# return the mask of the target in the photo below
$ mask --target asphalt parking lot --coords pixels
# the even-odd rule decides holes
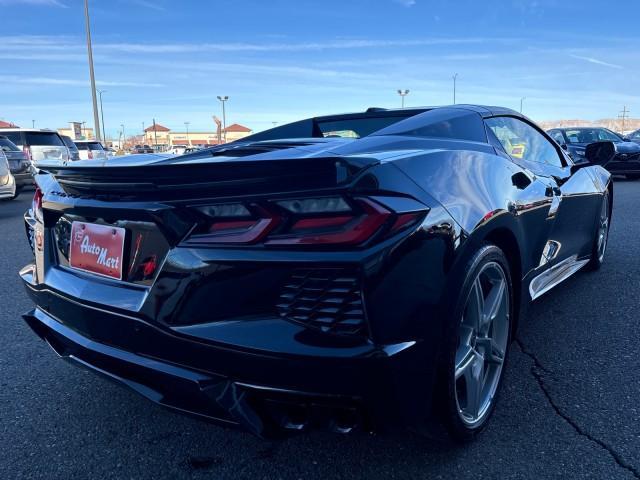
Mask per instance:
[[[605,264],[599,273],[580,273],[534,303],[526,313],[512,352],[498,409],[488,429],[475,443],[457,448],[410,433],[340,436],[328,433],[311,433],[276,442],[265,442],[243,432],[229,430],[171,413],[108,381],[58,360],[52,351],[31,332],[19,316],[32,307],[15,272],[32,259],[20,217],[31,201],[31,192],[25,192],[16,201],[0,203],[0,379],[0,445],[0,478],[219,478],[503,478],[640,478],[640,337],[639,333],[640,247],[640,182],[616,181],[615,202],[610,242]]]

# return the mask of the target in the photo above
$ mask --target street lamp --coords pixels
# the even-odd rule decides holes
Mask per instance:
[[[186,133],[188,145],[191,146],[191,143],[189,137],[189,126],[190,122],[186,121],[188,122],[184,122],[184,124],[186,128]]]
[[[224,142],[225,144],[227,141],[226,123],[226,119],[225,102],[230,98],[227,96],[217,96],[217,98],[222,104],[223,122]]]
[[[523,104],[524,100],[528,99],[526,98],[528,97],[522,97],[520,100],[520,112],[522,115],[523,109]]]
[[[406,96],[411,92],[407,89],[403,90],[400,89],[396,91],[401,97],[401,108],[404,108],[405,104],[405,96]]]
[[[106,143],[105,125],[104,118],[104,113],[102,99],[102,94],[107,92],[103,90],[98,90],[99,96],[100,108],[101,116],[103,139]]]
[[[86,28],[87,40],[88,58],[90,74],[90,80],[91,86],[95,129],[97,142],[101,140],[100,123],[99,119],[97,101],[95,80],[92,49],[91,41],[90,24],[89,13],[88,0],[85,0],[85,12]]]
[[[456,83],[458,75],[458,73],[455,73],[452,78],[453,78],[453,103],[455,106],[456,102]]]

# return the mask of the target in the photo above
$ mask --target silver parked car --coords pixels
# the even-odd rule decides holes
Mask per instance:
[[[79,155],[81,160],[91,159],[102,160],[106,160],[108,156],[106,151],[100,142],[93,140],[94,141],[84,140],[79,140],[74,142],[79,150]]]
[[[8,161],[4,153],[0,148],[0,200],[13,199],[16,195],[16,189],[15,180],[10,170]]]
[[[36,164],[43,160],[57,160],[68,161],[70,157],[69,149],[65,144],[62,138],[57,132],[50,130],[27,129],[17,128],[11,128],[7,129],[0,129],[0,134],[6,137],[23,150],[29,160]]]

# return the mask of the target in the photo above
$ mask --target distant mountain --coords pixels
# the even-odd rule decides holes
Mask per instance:
[[[546,130],[553,128],[582,127],[604,127],[616,132],[627,133],[640,129],[640,119],[635,119],[629,118],[624,121],[624,132],[622,132],[623,129],[622,120],[618,118],[610,118],[608,119],[602,119],[593,121],[576,119],[572,120],[554,120],[537,122],[541,127]]]

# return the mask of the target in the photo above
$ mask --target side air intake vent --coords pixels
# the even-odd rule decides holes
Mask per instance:
[[[279,314],[284,318],[325,332],[348,335],[366,335],[366,323],[360,281],[356,270],[343,268],[327,268],[325,269],[304,269],[296,270],[285,284],[283,288],[278,306]]]

